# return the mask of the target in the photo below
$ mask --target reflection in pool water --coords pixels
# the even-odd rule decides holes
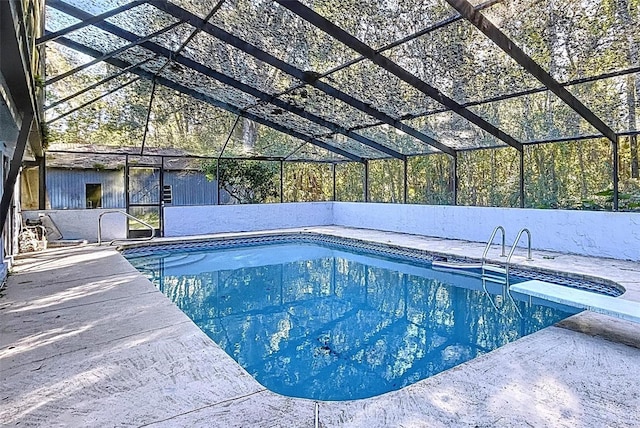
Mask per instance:
[[[502,286],[494,284],[490,300],[479,279],[434,271],[427,267],[306,244],[287,244],[202,252],[164,252],[156,256],[130,256],[130,262],[142,271],[208,335],[263,385],[273,391],[284,395],[323,400],[343,400],[370,397],[401,388],[452,367],[561,320],[570,314],[557,309],[518,301],[521,317],[510,300],[501,295]]]

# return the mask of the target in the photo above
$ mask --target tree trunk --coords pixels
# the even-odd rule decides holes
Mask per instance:
[[[627,57],[629,67],[637,66],[640,62],[640,47],[633,36],[634,23],[630,13],[630,7],[629,0],[615,0],[617,14],[627,35],[628,44]],[[636,130],[636,117],[635,110],[637,102],[640,100],[640,74],[628,75],[626,88],[627,92],[628,122],[628,131]],[[631,173],[631,178],[639,178],[637,136],[633,135],[630,139]]]

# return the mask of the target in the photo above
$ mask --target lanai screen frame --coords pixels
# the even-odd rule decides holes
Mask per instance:
[[[640,66],[561,83],[557,81],[502,31],[484,16],[483,11],[499,4],[502,0],[491,0],[475,6],[466,0],[444,0],[454,13],[415,32],[376,49],[360,40],[300,1],[274,0],[280,6],[346,48],[356,51],[360,56],[322,73],[301,69],[280,59],[273,54],[211,23],[210,19],[225,5],[225,0],[220,0],[204,13],[194,13],[169,1],[149,1],[137,0],[95,15],[61,0],[48,0],[47,6],[80,21],[54,32],[49,32],[37,41],[38,45],[54,42],[95,58],[94,62],[104,62],[119,68],[119,72],[45,107],[47,110],[83,94],[125,74],[133,76],[131,80],[74,109],[64,112],[64,116],[140,79],[150,80],[153,84],[140,154],[144,153],[147,128],[156,85],[164,86],[283,133],[331,152],[349,162],[364,164],[364,182],[368,181],[368,161],[374,159],[397,159],[404,162],[404,202],[406,202],[407,176],[407,157],[413,155],[362,133],[373,124],[349,127],[289,102],[279,94],[269,93],[236,78],[182,53],[199,34],[204,34],[247,54],[255,60],[289,76],[302,86],[311,88],[374,119],[374,126],[384,124],[426,146],[429,150],[416,154],[444,153],[452,159],[454,183],[454,204],[457,199],[457,154],[462,151],[504,147],[500,145],[466,148],[452,147],[405,123],[409,115],[401,117],[388,114],[364,100],[327,83],[326,76],[364,61],[369,61],[443,107],[430,113],[453,112],[506,146],[514,147],[519,153],[519,205],[524,208],[524,148],[528,145],[606,137],[612,147],[613,210],[618,210],[618,141],[621,136],[637,135],[640,131],[632,129],[617,133],[567,90],[566,86],[640,72]],[[525,71],[541,83],[537,87],[464,103],[459,103],[385,56],[384,52],[434,31],[440,30],[459,21],[471,23]],[[530,141],[523,143],[469,109],[475,106],[546,91],[552,92],[598,132],[591,135],[569,135],[547,140]],[[163,72],[169,64],[177,64],[220,82],[224,87],[249,95],[263,105],[286,112],[309,123],[328,130],[327,135],[320,135],[312,129],[284,124],[261,112],[251,112],[249,108],[221,100],[189,86],[188,82],[168,78]],[[169,26],[143,36],[128,31],[113,23],[113,19],[128,11],[149,4],[164,17],[175,20]],[[89,43],[82,43],[70,36],[80,29],[100,29],[125,41],[126,45],[113,49],[98,49]],[[188,35],[176,49],[172,50],[153,42],[154,37],[172,30],[180,25],[189,25]],[[382,155],[373,157],[354,153],[348,149],[332,144],[331,137],[338,134]],[[134,48],[146,50],[154,55],[136,62],[123,60],[122,54]],[[46,80],[48,85],[84,69],[86,65]],[[241,159],[276,160],[283,164],[289,156],[276,157],[256,156]],[[209,157],[217,160],[225,158],[225,145],[221,152]],[[368,192],[365,184],[364,200],[368,201]],[[50,119],[49,123],[59,120],[59,116]],[[148,65],[155,62],[155,69]],[[327,162],[337,164],[335,159]]]

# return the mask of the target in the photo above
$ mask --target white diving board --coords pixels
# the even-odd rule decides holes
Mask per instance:
[[[640,323],[640,302],[637,302],[578,289],[537,280],[533,280],[511,285],[510,290],[514,292],[528,295],[564,305],[587,310],[598,313],[616,317],[630,321]]]

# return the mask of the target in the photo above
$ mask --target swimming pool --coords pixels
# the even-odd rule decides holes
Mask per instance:
[[[485,284],[477,277],[430,270],[431,255],[417,251],[398,249],[346,240],[285,236],[208,242],[187,245],[179,244],[125,250],[125,255],[133,265],[143,272],[207,334],[264,386],[283,395],[323,400],[343,400],[370,397],[401,388],[438,373],[561,320],[572,313],[570,309],[516,299],[517,308],[502,292],[502,284]]]

